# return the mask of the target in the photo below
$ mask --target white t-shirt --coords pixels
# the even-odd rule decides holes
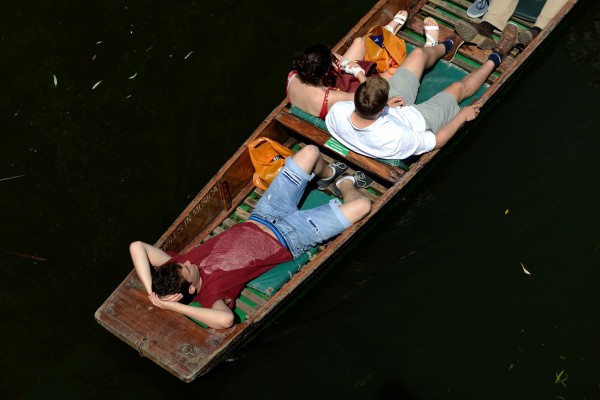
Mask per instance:
[[[390,108],[386,106],[381,116],[372,124],[365,128],[358,128],[353,125],[350,118],[355,109],[353,101],[336,102],[330,109],[326,117],[325,121],[329,131],[332,136],[353,151],[373,158],[392,159],[405,159],[410,156],[417,155],[433,150],[436,144],[435,135],[426,129],[425,121],[421,113],[411,106]]]

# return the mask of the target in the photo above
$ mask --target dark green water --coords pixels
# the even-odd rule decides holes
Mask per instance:
[[[203,185],[284,96],[284,83],[292,53],[320,40],[335,44],[374,3],[367,1],[310,1],[295,4],[273,1],[122,2],[33,1],[25,4],[2,2],[0,9],[0,131],[0,178],[21,177],[0,181],[2,345],[0,392],[3,398],[171,398],[188,395],[214,398],[465,399],[600,399],[600,241],[599,180],[600,114],[597,108],[600,83],[599,4],[583,0],[546,47],[471,127],[469,134],[462,138],[378,219],[310,290],[234,358],[192,384],[183,384],[102,329],[93,319],[93,313],[131,269],[127,246],[133,240],[155,241]],[[46,257],[45,262],[19,257],[9,252]],[[556,375],[564,370],[565,384],[555,383]],[[521,262],[532,274],[524,275]]]

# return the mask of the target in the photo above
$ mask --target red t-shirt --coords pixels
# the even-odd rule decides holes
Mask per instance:
[[[218,300],[231,300],[228,305],[232,309],[235,304],[235,300],[248,282],[277,265],[292,259],[292,255],[280,242],[253,223],[241,223],[235,225],[224,232],[210,239],[187,253],[177,255],[171,258],[167,263],[183,263],[187,261],[199,267],[201,281],[201,286],[194,299],[205,307],[211,307]]]

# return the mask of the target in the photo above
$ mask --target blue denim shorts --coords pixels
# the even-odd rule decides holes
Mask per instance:
[[[307,210],[298,210],[298,204],[303,195],[309,181],[314,178],[314,174],[308,174],[298,167],[290,156],[281,170],[257,204],[251,215],[267,221],[274,225],[284,238],[293,257],[297,258],[308,249],[339,234],[351,225],[339,208],[341,202],[337,199],[332,199],[329,203]]]

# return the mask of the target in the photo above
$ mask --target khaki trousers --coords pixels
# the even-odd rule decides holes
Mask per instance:
[[[488,10],[482,19],[483,20],[493,25],[500,30],[503,30],[511,16],[512,16],[518,4],[519,0],[491,0],[489,6]],[[567,1],[568,0],[547,0],[538,17],[534,25],[542,29],[546,27],[550,20],[557,14]]]

